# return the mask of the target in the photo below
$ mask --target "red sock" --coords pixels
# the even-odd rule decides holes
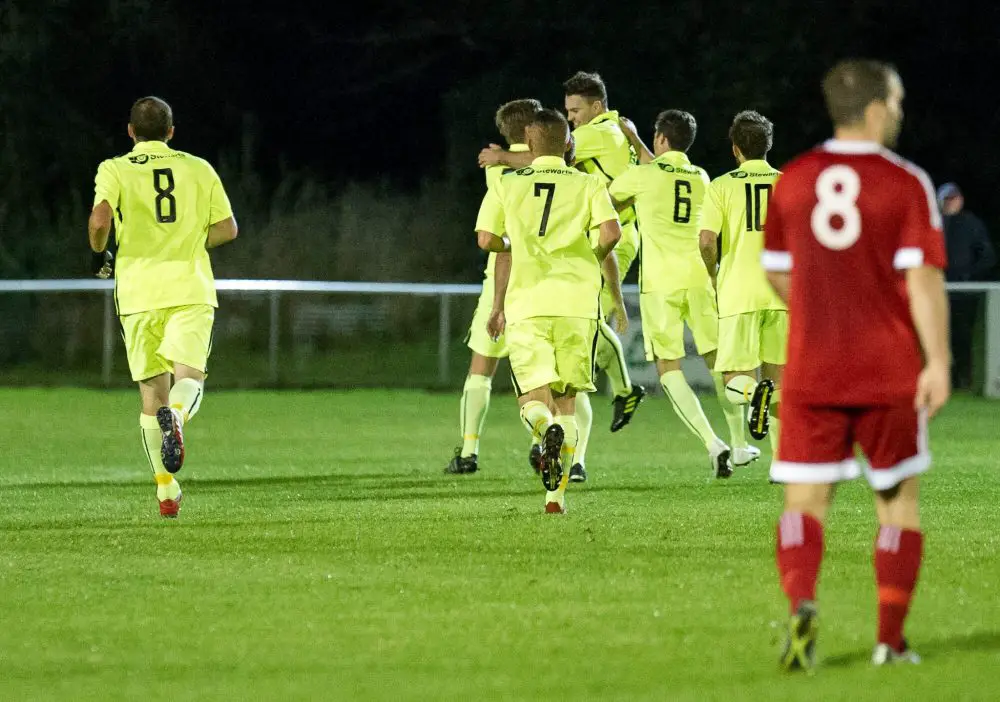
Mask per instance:
[[[903,644],[903,626],[918,577],[922,556],[923,537],[920,531],[902,529],[894,526],[882,526],[876,540],[874,561],[878,594],[878,642],[887,644],[897,651],[901,651]]]
[[[791,612],[794,613],[802,600],[815,600],[816,585],[823,554],[823,526],[815,517],[798,512],[785,512],[781,517],[778,526],[777,553],[777,562],[782,588],[789,599]]]

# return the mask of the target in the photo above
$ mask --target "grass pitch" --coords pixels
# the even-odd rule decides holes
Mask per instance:
[[[609,406],[597,399],[587,485],[570,487],[567,516],[542,515],[542,488],[525,463],[526,438],[509,396],[495,396],[477,475],[453,477],[441,473],[457,440],[458,396],[410,392],[209,392],[201,413],[188,429],[188,462],[180,476],[185,494],[180,520],[161,520],[139,442],[135,393],[32,389],[0,391],[0,700],[591,699],[651,700],[996,699],[1000,696],[1000,611],[997,606],[998,405],[959,397],[931,428],[937,468],[925,481],[924,508],[927,556],[907,635],[926,662],[916,668],[872,670],[867,665],[875,630],[875,589],[870,561],[876,526],[869,494],[862,483],[842,487],[832,513],[820,589],[822,666],[814,678],[784,676],[775,667],[785,608],[774,569],[773,532],[782,497],[766,480],[766,460],[723,483],[708,482],[708,461],[661,397],[648,400],[626,431],[608,434]],[[711,398],[705,406],[716,427],[724,426]]]

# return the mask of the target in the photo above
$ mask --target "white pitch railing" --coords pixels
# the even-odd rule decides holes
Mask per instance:
[[[332,293],[378,295],[409,295],[439,298],[438,353],[438,380],[443,384],[449,381],[449,345],[451,337],[451,297],[456,296],[471,296],[480,294],[481,286],[474,284],[363,282],[277,280],[222,279],[215,282],[217,290],[267,293],[269,297],[268,373],[270,382],[277,383],[279,364],[280,299],[284,293]],[[117,323],[115,317],[113,293],[114,281],[93,279],[50,279],[46,280],[0,280],[0,293],[104,292],[102,363],[102,383],[110,386]],[[948,283],[948,292],[987,293],[986,326],[986,372],[985,395],[1000,398],[1000,282],[988,283]],[[630,296],[638,295],[638,285],[625,285],[622,292]]]

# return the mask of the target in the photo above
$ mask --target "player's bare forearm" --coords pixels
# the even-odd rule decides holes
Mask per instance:
[[[782,301],[787,304],[789,299],[790,285],[790,274],[786,272],[767,271],[766,276],[771,286]]]
[[[484,168],[495,165],[501,165],[516,168],[522,168],[530,165],[535,157],[529,152],[511,152],[506,150],[490,148],[486,148],[481,151],[478,159],[480,167]]]
[[[208,230],[206,242],[206,248],[210,249],[230,242],[237,238],[238,232],[238,227],[234,217],[230,217],[211,225]]]
[[[89,243],[92,250],[97,253],[104,252],[107,248],[113,215],[112,209],[110,205],[107,201],[103,201],[97,205],[93,209],[88,220],[88,233]]]
[[[493,253],[501,253],[509,250],[509,239],[505,236],[501,237],[486,231],[477,231],[478,245],[482,250]]]
[[[494,273],[494,290],[493,311],[503,311],[505,308],[505,297],[508,285],[511,270],[512,260],[510,252],[502,252],[497,254],[495,262]]]
[[[623,133],[626,137],[635,151],[641,164],[647,164],[653,160],[654,156],[644,143],[638,133],[633,122],[629,119],[625,117],[619,117],[619,124]]]
[[[950,371],[951,356],[948,342],[949,334],[948,305],[944,287],[944,277],[941,270],[927,265],[907,270],[906,279],[912,317],[925,357],[925,365],[917,380],[917,390],[914,400],[915,409],[926,412],[932,418],[947,402],[951,392]]]
[[[613,298],[617,301],[623,299],[620,278],[620,268],[619,268],[616,254],[612,251],[605,256],[601,263],[602,274],[604,279],[604,284],[608,286]]]
[[[718,257],[717,233],[707,230],[701,230],[699,237],[699,247],[702,259],[710,276],[714,279],[717,273]]]
[[[598,243],[594,250],[594,252],[599,262],[603,264],[620,240],[622,236],[620,225],[617,219],[602,222],[599,227],[599,232]]]
[[[605,310],[604,313],[613,315],[614,321],[614,329],[619,335],[624,334],[628,327],[628,315],[626,310],[622,291],[620,271],[617,260],[617,256],[612,250],[601,263],[604,282],[608,287],[612,297],[614,310]]]
[[[949,311],[942,270],[929,266],[923,266],[907,270],[906,279],[910,302],[911,313],[925,357],[927,364],[942,364],[946,367],[950,366],[951,356],[949,345]]]
[[[640,164],[647,164],[653,161],[655,157],[652,153],[640,139],[632,145],[635,150]]]

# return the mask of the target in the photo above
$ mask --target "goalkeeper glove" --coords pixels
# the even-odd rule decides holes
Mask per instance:
[[[114,273],[114,256],[111,251],[107,250],[103,252],[93,252],[91,260],[91,270],[93,275],[102,280],[111,278]]]

